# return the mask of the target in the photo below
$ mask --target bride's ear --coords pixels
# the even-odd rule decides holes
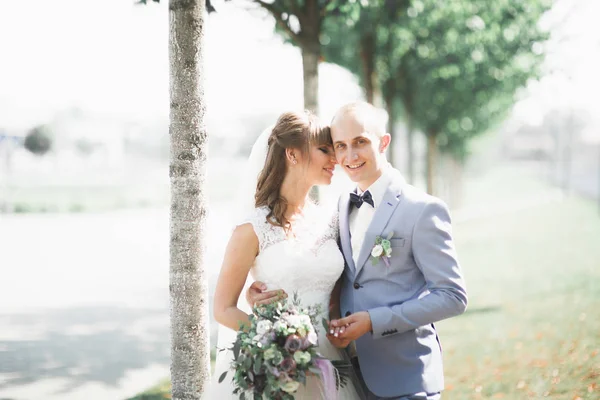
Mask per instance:
[[[297,156],[298,152],[297,149],[290,148],[286,148],[285,151],[286,157],[289,162],[294,165],[296,165],[298,162]]]

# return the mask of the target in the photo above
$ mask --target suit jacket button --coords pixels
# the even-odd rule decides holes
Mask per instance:
[[[356,282],[355,282],[353,286],[355,288],[353,289],[358,289],[360,288],[360,284]]]
[[[351,313],[352,312],[348,311],[345,313],[345,317],[347,317],[351,315]]]

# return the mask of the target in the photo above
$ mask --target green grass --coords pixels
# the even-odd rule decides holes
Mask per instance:
[[[127,400],[158,400],[171,399],[171,392],[170,394],[171,387],[170,380],[167,378],[155,386]]]
[[[68,212],[69,213],[102,211],[126,208],[136,208],[150,206],[164,206],[168,204],[169,194],[169,187],[164,185],[133,185],[95,186],[31,186],[0,188],[0,198],[10,203],[11,210],[16,213]]]
[[[535,208],[458,224],[454,228],[460,260],[466,277],[470,299],[469,309],[464,315],[438,324],[444,349],[446,384],[445,399],[452,400],[495,398],[516,399],[598,399],[600,394],[600,303],[600,217],[595,204],[574,198],[560,203],[550,203]]]
[[[464,198],[461,207],[469,208],[471,207],[480,208],[484,205],[489,204],[503,204],[508,203],[546,196],[550,193],[556,193],[561,191],[554,187],[548,186],[546,179],[541,175],[540,171],[524,164],[513,163],[501,166],[497,166],[489,170],[484,170],[476,174],[472,172],[465,184]]]

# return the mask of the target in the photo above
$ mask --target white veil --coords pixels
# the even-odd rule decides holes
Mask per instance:
[[[255,207],[255,193],[259,175],[264,167],[268,151],[268,140],[272,130],[273,126],[270,126],[262,132],[256,140],[253,146],[241,177],[240,188],[237,195],[234,207],[236,214],[234,220],[234,227],[247,222],[247,219],[253,214]],[[220,324],[218,328],[217,347],[217,354],[215,368],[215,375],[219,375],[230,367],[232,356],[231,352],[218,350],[231,348],[236,336],[236,332]],[[252,311],[245,298],[246,291],[253,281],[252,277],[249,274],[238,300],[238,308],[242,311],[250,314]]]
[[[270,126],[260,134],[253,145],[248,159],[241,177],[241,183],[236,200],[236,208],[237,214],[235,220],[235,225],[245,222],[245,219],[249,217],[255,208],[255,194],[259,176],[265,164],[268,151],[268,142],[273,126]]]

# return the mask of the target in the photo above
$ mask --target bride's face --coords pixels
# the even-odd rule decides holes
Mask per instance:
[[[335,154],[332,146],[324,145],[309,145],[309,157],[304,157],[304,162],[306,162],[306,167],[305,172],[307,181],[312,185],[329,185],[331,182],[336,162]]]

